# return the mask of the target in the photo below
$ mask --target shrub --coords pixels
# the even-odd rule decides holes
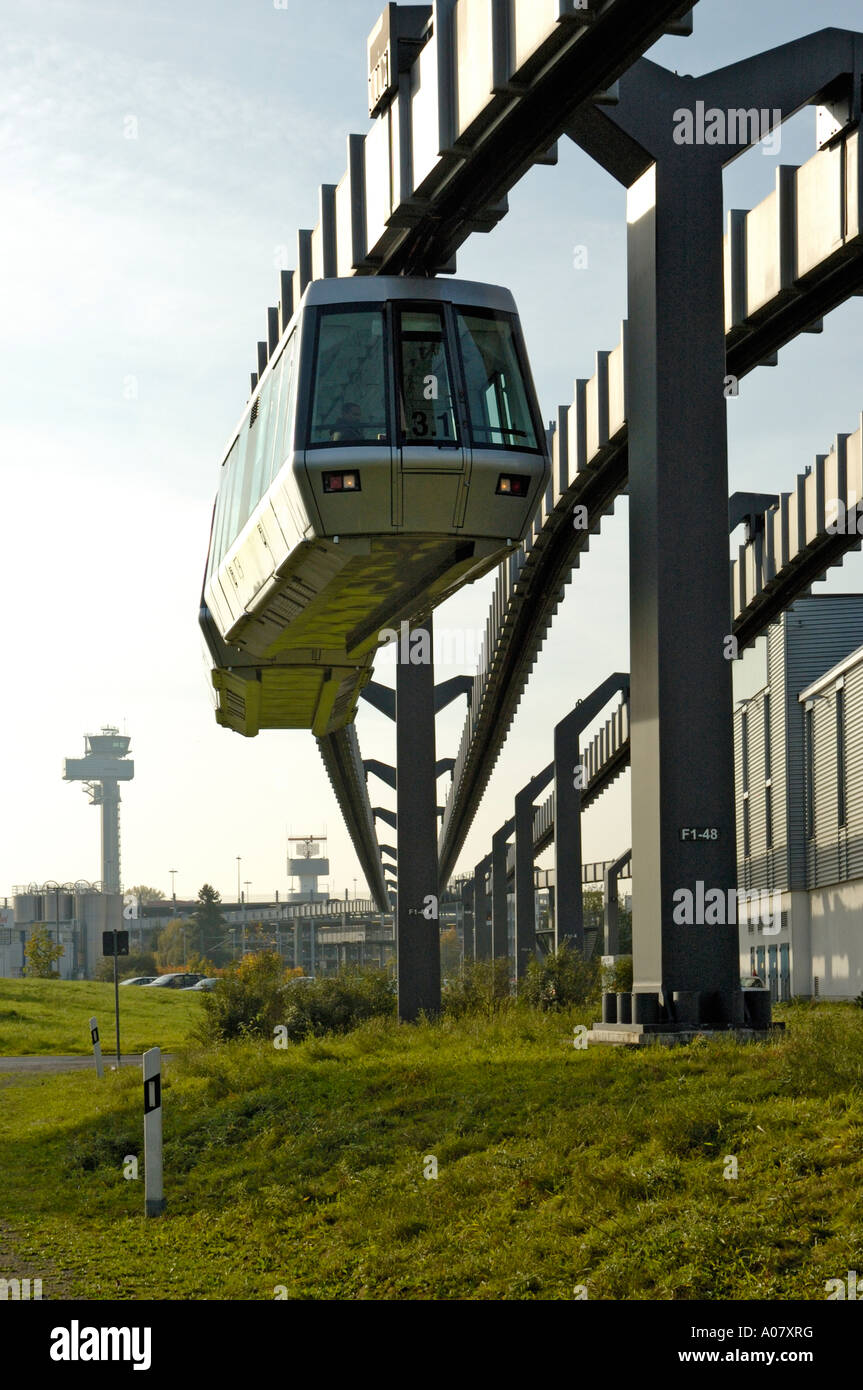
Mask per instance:
[[[284,964],[280,956],[274,953],[261,953],[245,957],[226,972],[211,991],[203,992],[201,999],[203,1018],[197,1034],[205,1042],[225,1041],[246,1036],[272,1036],[274,1027],[282,1021],[285,974]]]
[[[442,1003],[444,1013],[456,1019],[468,1016],[480,1016],[490,1019],[507,1010],[513,1002],[511,984],[512,962],[506,958],[492,961],[466,961],[461,976],[449,982],[442,992]]]
[[[293,972],[286,972],[281,958],[272,952],[249,956],[225,973],[213,990],[202,994],[204,1018],[197,1035],[207,1043],[252,1036],[273,1039],[277,1026],[286,1027],[288,1041],[347,1032],[369,1018],[394,1015],[396,1003],[387,971],[368,968],[345,968],[336,975],[307,983],[292,981]]]
[[[598,973],[596,960],[587,961],[565,942],[556,951],[550,952],[541,960],[533,959],[529,961],[526,975],[519,992],[519,998],[533,1007],[545,1010],[551,1010],[586,1004],[596,993],[598,986]]]
[[[618,993],[624,993],[631,992],[633,987],[633,964],[631,956],[624,956],[618,959],[613,966],[602,968],[602,989],[607,992]]]
[[[310,983],[289,983],[281,993],[282,1007],[278,1022],[286,1027],[288,1041],[298,1041],[308,1037],[321,1037],[329,1033],[345,1033],[371,1018],[395,1016],[396,1000],[388,971],[369,967],[344,967],[334,976],[321,978]]]

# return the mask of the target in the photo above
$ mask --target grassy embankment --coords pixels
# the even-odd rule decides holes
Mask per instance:
[[[103,1050],[106,1058],[114,1044],[114,984],[55,980],[0,980],[0,1056],[91,1054],[88,1020],[92,1015],[98,1019]],[[124,1053],[137,1053],[157,1045],[170,1052],[183,1042],[200,1016],[200,995],[165,989],[152,990],[134,986],[120,989],[121,1048]]]
[[[677,1050],[575,1050],[571,1031],[579,1016],[544,1016],[517,1010],[502,1019],[403,1028],[378,1020],[345,1037],[308,1042],[279,1051],[261,1042],[190,1053],[170,1070],[164,1092],[167,1215],[155,1221],[143,1218],[143,1183],[123,1180],[122,1162],[141,1145],[140,1077],[135,1073],[0,1078],[0,1144],[6,1253],[0,1274],[42,1273],[46,1297],[272,1299],[279,1285],[296,1298],[570,1299],[582,1284],[591,1299],[823,1299],[825,1281],[863,1266],[863,1012],[849,1005],[784,1008],[790,1031],[765,1045],[701,1041]],[[729,1154],[738,1158],[738,1179],[724,1179]],[[423,1177],[429,1155],[437,1158],[438,1179]]]

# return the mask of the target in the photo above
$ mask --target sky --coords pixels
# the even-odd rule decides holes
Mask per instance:
[[[367,131],[365,41],[381,9],[380,0],[252,0],[153,0],[145,7],[105,0],[5,0],[0,83],[0,540],[6,579],[0,735],[0,900],[18,884],[100,878],[98,813],[79,786],[62,781],[63,759],[81,755],[84,734],[113,723],[131,734],[136,778],[122,789],[122,873],[125,886],[146,883],[188,898],[206,881],[235,899],[238,867],[252,901],[287,891],[287,836],[327,833],[333,894],[366,887],[311,733],[269,731],[250,741],[216,726],[197,618],[212,504],[225,442],[243,407],[268,306],[278,301],[278,265],[292,264],[297,227],[316,224],[319,185],[341,179],[347,133]],[[573,379],[593,374],[596,351],[616,346],[626,309],[625,204],[621,187],[567,141],[556,167],[533,169],[510,196],[510,212],[492,234],[473,237],[458,255],[459,276],[508,285],[518,302],[544,414],[572,400]],[[550,761],[552,726],[611,671],[628,669],[627,519],[622,500],[570,583],[458,864],[468,870],[483,856],[521,785]],[[823,336],[805,336],[781,352],[779,368],[756,370],[729,404],[730,489],[783,490],[839,433],[856,429],[863,406],[859,361],[863,300],[855,299],[828,318]],[[692,39],[665,38],[650,56],[678,72],[702,73],[825,26],[863,29],[861,0],[700,0]],[[780,154],[749,153],[725,174],[728,207],[752,207],[772,191],[777,163],[801,163],[814,153],[814,112],[808,109],[784,127]],[[584,816],[584,858],[614,858],[630,844],[628,773]],[[486,579],[437,610],[435,630],[468,655],[485,625],[491,581]],[[364,703],[356,722],[365,758],[394,759],[394,726]],[[455,755],[465,715],[461,700],[438,719],[438,757]],[[863,563],[857,555],[829,577],[826,590],[859,590]],[[372,778],[373,804],[393,805],[393,793]],[[574,247],[587,248],[587,269],[575,269]],[[439,680],[471,667],[440,664]]]

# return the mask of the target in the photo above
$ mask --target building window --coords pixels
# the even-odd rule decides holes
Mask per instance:
[[[768,687],[764,694],[763,714],[764,722],[764,744],[765,778],[770,779],[772,775],[771,766],[771,714],[770,691]]]
[[[749,789],[749,761],[748,738],[748,712],[744,710],[741,715],[741,750],[742,772],[742,787],[744,795],[748,793]]]
[[[773,848],[773,828],[772,805],[772,783],[769,779],[765,786],[765,825],[766,847],[768,850]]]
[[[845,827],[847,822],[846,789],[845,719],[845,710],[844,687],[839,687],[836,691],[836,764],[838,827]]]
[[[751,853],[750,832],[750,813],[749,794],[745,791],[743,802],[743,850],[744,858],[749,858]]]
[[[814,794],[815,787],[814,766],[814,707],[810,705],[805,712],[805,767],[806,827],[807,838],[813,838],[815,830],[815,817]]]

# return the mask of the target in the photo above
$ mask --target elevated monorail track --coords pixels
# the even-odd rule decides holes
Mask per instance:
[[[482,26],[470,28],[467,3],[412,8],[418,28],[407,64],[396,36],[387,49],[387,89],[377,92],[376,124],[366,137],[349,136],[347,170],[339,184],[322,186],[318,224],[297,234],[297,269],[281,272],[281,309],[269,312],[267,340],[258,344],[258,371],[262,371],[295,304],[312,278],[453,270],[455,252],[473,231],[490,229],[507,213],[506,196],[533,164],[555,160],[553,147],[578,108],[593,100],[614,101],[613,83],[665,32],[688,32],[689,5],[675,0],[592,0],[586,11],[567,0],[537,6],[534,0],[501,0],[484,8]],[[457,859],[572,570],[627,485],[626,336],[616,354],[599,354],[595,377],[578,383],[574,405],[560,412],[554,443],[554,475],[532,534],[499,570],[482,659],[476,677],[439,840],[440,880],[446,881]],[[726,240],[727,364],[728,377],[740,379],[803,331],[818,331],[823,317],[863,288],[863,144],[856,129],[798,169],[779,167],[775,192],[752,212],[732,211]],[[797,521],[795,496],[788,495],[769,524],[772,539],[753,542],[735,579],[734,629],[744,646],[850,548],[847,536],[818,539]],[[348,731],[319,740],[330,777],[374,896],[383,903],[383,874],[356,736]],[[573,527],[574,508],[584,507],[584,525]],[[806,542],[792,551],[788,538],[800,533]]]
[[[538,520],[521,553],[501,567],[489,615],[485,645],[444,814],[439,846],[441,880],[451,873],[492,772],[561,597],[561,585],[627,484],[628,462],[626,413],[627,337],[625,330],[617,352],[598,355],[598,370],[589,382],[577,382],[575,402],[559,412],[553,451],[553,477]],[[726,242],[727,365],[731,391],[739,380],[806,329],[818,330],[823,313],[863,290],[863,144],[857,130],[840,147],[820,152],[798,170],[786,170],[777,177],[777,192],[751,212],[732,214]],[[817,527],[817,467],[805,498],[797,502],[804,484],[780,503],[778,522],[771,519],[764,562],[756,563],[757,543],[744,563],[752,592],[744,608],[735,611],[735,632],[744,647],[831,565],[839,562],[860,537],[821,536]],[[813,192],[825,172],[833,203],[826,210]],[[587,509],[582,530],[572,529],[576,506]],[[773,271],[771,258],[780,242],[787,250]],[[807,504],[810,516],[808,540],[805,519]]]

